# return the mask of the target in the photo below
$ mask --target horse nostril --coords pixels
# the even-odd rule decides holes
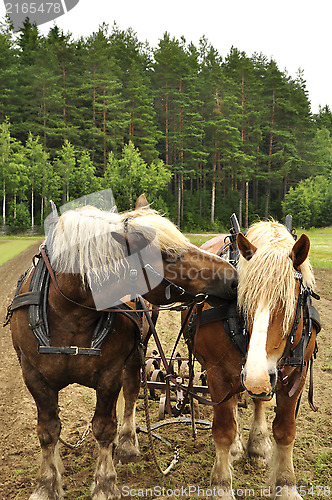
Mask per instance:
[[[272,388],[273,391],[276,386],[277,380],[277,374],[275,371],[270,373],[269,372],[270,384]]]
[[[245,387],[246,374],[245,374],[244,370],[242,370],[240,376],[242,386]]]

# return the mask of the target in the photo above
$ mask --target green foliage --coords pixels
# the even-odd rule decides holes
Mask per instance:
[[[29,228],[31,223],[30,213],[28,208],[26,204],[21,202],[15,206],[15,214],[10,215],[8,221],[11,228],[13,232],[19,232],[25,230]]]
[[[293,214],[294,225],[309,228],[312,226],[321,227],[332,225],[332,172],[327,176],[321,175],[301,181],[296,188],[290,188],[283,205],[284,213],[289,213]]]
[[[32,226],[44,220],[49,199],[63,203],[105,187],[112,186],[119,210],[132,208],[137,196],[144,191],[150,202],[184,228],[218,230],[229,225],[229,215],[241,206],[243,220],[272,215],[277,218],[282,217],[282,202],[298,218],[299,224],[310,226],[330,221],[330,183],[317,180],[302,185],[300,181],[316,176],[329,177],[332,164],[332,114],[327,105],[312,117],[303,72],[299,71],[294,80],[263,54],[254,54],[251,58],[235,47],[224,57],[203,37],[197,46],[165,33],[154,49],[140,42],[132,29],[121,30],[115,25],[111,28],[104,24],[88,37],[74,40],[54,25],[45,36],[27,19],[18,35],[14,37],[9,23],[0,25],[0,197],[2,204],[2,224],[15,220],[18,205],[24,202],[29,209]],[[309,208],[302,200],[304,194],[310,198]]]
[[[110,153],[104,179],[105,187],[111,187],[117,201],[117,205],[120,210],[124,210],[130,208],[134,208],[136,199],[144,192],[149,193],[153,201],[157,196],[165,187],[171,178],[171,174],[164,165],[162,161],[153,162],[149,165],[144,161],[132,142],[129,142],[129,144],[123,148],[122,158],[118,161],[112,152]]]

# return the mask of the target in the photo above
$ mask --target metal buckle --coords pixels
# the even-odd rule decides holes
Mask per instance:
[[[137,281],[138,273],[137,269],[131,269],[130,272],[130,280],[133,281]]]
[[[77,346],[70,346],[70,348],[75,350],[76,351],[72,354],[74,355],[75,355],[75,356],[79,354],[79,347]]]
[[[301,272],[295,271],[293,273],[295,279],[300,280],[304,279],[303,278],[303,276]]]
[[[208,297],[208,295],[203,293],[197,293],[195,297],[195,301],[196,305],[200,305],[204,303]],[[202,297],[202,299],[200,300],[196,300],[200,298],[200,297]]]

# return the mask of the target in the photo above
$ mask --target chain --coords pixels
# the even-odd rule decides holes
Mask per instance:
[[[82,436],[77,442],[77,443],[73,445],[65,441],[60,437],[59,436],[59,440],[62,444],[71,449],[76,449],[82,446],[83,443],[89,434],[91,430],[91,423],[88,423],[86,428]]]
[[[153,439],[153,435],[151,427],[150,415],[149,410],[149,400],[147,379],[147,375],[143,340],[142,336],[143,332],[143,318],[141,318],[140,338],[140,342],[138,347],[142,372],[143,387],[144,399],[143,397],[144,405],[146,426],[149,443],[150,447],[150,451],[155,465],[158,471],[163,475],[167,475],[173,467],[173,466],[177,464],[179,460],[179,451],[178,446],[175,447],[173,459],[168,467],[164,470],[162,470],[159,464],[156,454]]]

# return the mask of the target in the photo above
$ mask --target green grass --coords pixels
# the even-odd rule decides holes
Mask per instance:
[[[332,226],[329,227],[305,230],[298,230],[297,233],[299,236],[303,233],[307,234],[310,239],[311,245],[310,254],[310,260],[313,266],[317,268],[326,269],[332,269]]]
[[[185,235],[191,242],[192,243],[197,246],[200,246],[207,241],[215,236],[217,236],[217,233],[196,234],[189,233],[185,233]]]
[[[312,229],[306,230],[298,229],[296,232],[299,237],[304,231],[309,237],[311,242],[310,257],[311,262],[314,267],[324,269],[332,269],[332,226],[325,228]],[[37,241],[41,240],[41,236],[35,237],[0,237],[0,265],[14,257],[36,242]],[[216,235],[212,233],[198,234],[187,233],[186,235],[194,245],[200,246],[211,238]]]
[[[41,240],[41,236],[37,237],[0,237],[0,265],[4,264],[7,261],[11,259],[22,252],[30,246],[37,242]]]
[[[307,234],[311,241],[310,260],[313,267],[324,269],[332,269],[332,226],[325,228],[316,228],[307,230],[299,229],[295,233],[299,236],[303,233]],[[211,233],[201,234],[195,234],[187,233],[186,235],[194,245],[200,246],[215,235]]]

